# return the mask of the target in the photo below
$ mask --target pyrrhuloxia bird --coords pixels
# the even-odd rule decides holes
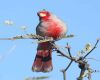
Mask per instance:
[[[61,20],[56,16],[50,12],[45,10],[43,10],[37,13],[37,14],[39,17],[39,23],[36,29],[36,34],[44,37],[51,37],[55,40],[57,40],[62,37],[65,36],[65,35],[67,31],[67,27],[63,21]],[[39,43],[38,45],[37,52],[32,68],[33,71],[40,72],[48,72],[52,70],[53,69],[52,62],[52,53],[51,55],[52,51],[52,47],[49,41],[47,42]]]

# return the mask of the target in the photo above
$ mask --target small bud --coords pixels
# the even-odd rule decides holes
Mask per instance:
[[[88,42],[85,46],[85,51],[90,51],[92,49],[92,45],[89,43]]]

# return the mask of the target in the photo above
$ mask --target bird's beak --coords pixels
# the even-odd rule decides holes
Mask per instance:
[[[41,17],[45,17],[47,15],[44,13],[39,13],[38,15]]]

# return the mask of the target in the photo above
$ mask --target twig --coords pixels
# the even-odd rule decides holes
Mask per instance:
[[[38,35],[32,34],[27,34],[25,35],[20,35],[10,38],[0,38],[0,40],[10,40],[23,39],[38,39],[42,40],[46,38]]]
[[[70,47],[68,43],[67,42],[67,47],[66,47],[68,50],[69,55],[72,59],[71,51],[70,53]]]
[[[64,57],[65,57],[77,63],[81,64],[85,63],[81,60],[77,60],[77,58],[75,57],[71,57],[67,55],[66,55],[61,51],[59,49],[56,45],[57,44],[51,43],[53,47],[55,50],[56,52],[57,50],[57,54],[58,53]],[[95,45],[91,51],[86,54],[83,58],[83,61],[89,54],[90,53],[96,48],[96,47],[99,41],[98,39]],[[70,50],[68,51],[70,52]],[[69,54],[70,54],[71,53],[69,53]]]
[[[53,43],[51,43],[53,47],[57,52],[57,53],[61,54],[59,55],[67,58],[71,60],[71,61],[67,67],[63,70],[62,69],[63,75],[63,79],[66,80],[66,75],[65,75],[67,70],[68,70],[73,61],[79,64],[80,66],[81,64],[81,69],[80,67],[81,71],[79,78],[76,80],[83,80],[84,77],[83,76],[85,72],[89,67],[89,63],[88,65],[86,61],[83,60],[96,48],[96,47],[99,41],[98,39],[96,43],[94,46],[91,51],[87,53],[84,57],[81,58],[83,59],[77,59],[76,57],[72,57],[70,50],[70,46],[69,48],[68,43],[66,48],[68,49],[69,56],[64,54],[64,53],[60,51],[58,47]],[[91,78],[91,74],[88,74],[88,79],[90,80]]]
[[[73,61],[71,61],[67,67],[64,69],[60,71],[63,73],[63,80],[66,80],[66,72],[69,68],[71,65]]]
[[[14,40],[14,38],[0,38],[0,40]]]
[[[63,80],[66,80],[66,71],[62,70],[61,72],[63,73]]]
[[[64,70],[65,71],[67,71],[71,65],[73,61],[71,60],[69,64]]]
[[[94,46],[83,58],[84,59],[95,49],[99,41],[100,40],[97,40]]]
[[[69,59],[70,59],[70,57],[64,54],[63,55],[63,51],[62,53],[58,48],[55,43],[51,43],[51,44],[55,50],[56,51],[58,51],[56,52],[60,54],[61,57],[61,55]]]
[[[66,68],[61,71],[63,74],[63,79],[66,80],[66,72],[69,68],[71,65],[73,61],[73,58],[70,51],[70,46],[69,48],[68,43],[66,48],[68,49],[69,56],[66,55],[59,50],[54,43],[50,43],[52,44],[54,48],[57,52],[58,54],[59,52],[60,56],[63,56],[71,60],[71,61]]]
[[[100,60],[93,58],[85,58],[87,59],[94,60],[100,62]]]

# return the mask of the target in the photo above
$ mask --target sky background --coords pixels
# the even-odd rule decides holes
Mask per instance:
[[[71,46],[71,51],[73,56],[76,56],[76,53],[84,47],[86,43],[91,43],[92,45],[95,44],[96,40],[96,39],[100,37],[100,0],[41,0],[1,0],[0,3],[0,38],[9,37],[14,37],[14,36],[28,33],[32,33],[35,34],[35,29],[37,25],[39,22],[37,14],[37,12],[43,9],[45,9],[55,14],[59,17],[67,24],[68,24],[68,33],[66,34],[74,34],[75,36],[74,38],[66,39],[61,40],[57,42],[57,44],[63,47],[66,46],[67,41]],[[37,43],[34,42],[34,40],[23,40],[7,41],[1,40],[0,43],[0,80],[25,80],[25,78],[29,77],[46,76],[44,75],[49,76],[51,77],[47,80],[63,80],[62,75],[63,74],[59,71],[64,68],[65,68],[69,61],[64,58],[58,57],[56,53],[53,53],[52,58],[53,56],[53,65],[54,67],[52,72],[46,73],[40,73],[32,72],[31,69],[35,56],[36,53]],[[77,76],[78,77],[80,70],[77,65],[76,63],[73,63],[67,73],[67,79],[70,80],[76,80]],[[96,49],[87,57],[92,58],[100,59],[100,44],[99,42],[97,49]],[[100,70],[100,62],[95,61],[93,60],[89,60],[89,64],[90,63],[92,68],[95,69]],[[11,20],[15,23],[13,25],[9,26],[5,24],[4,23],[5,20]],[[100,79],[100,73],[97,73],[92,75],[93,80],[98,80],[99,77]],[[21,30],[21,26],[27,26],[27,32],[25,32]],[[85,80],[87,80],[86,77]]]

